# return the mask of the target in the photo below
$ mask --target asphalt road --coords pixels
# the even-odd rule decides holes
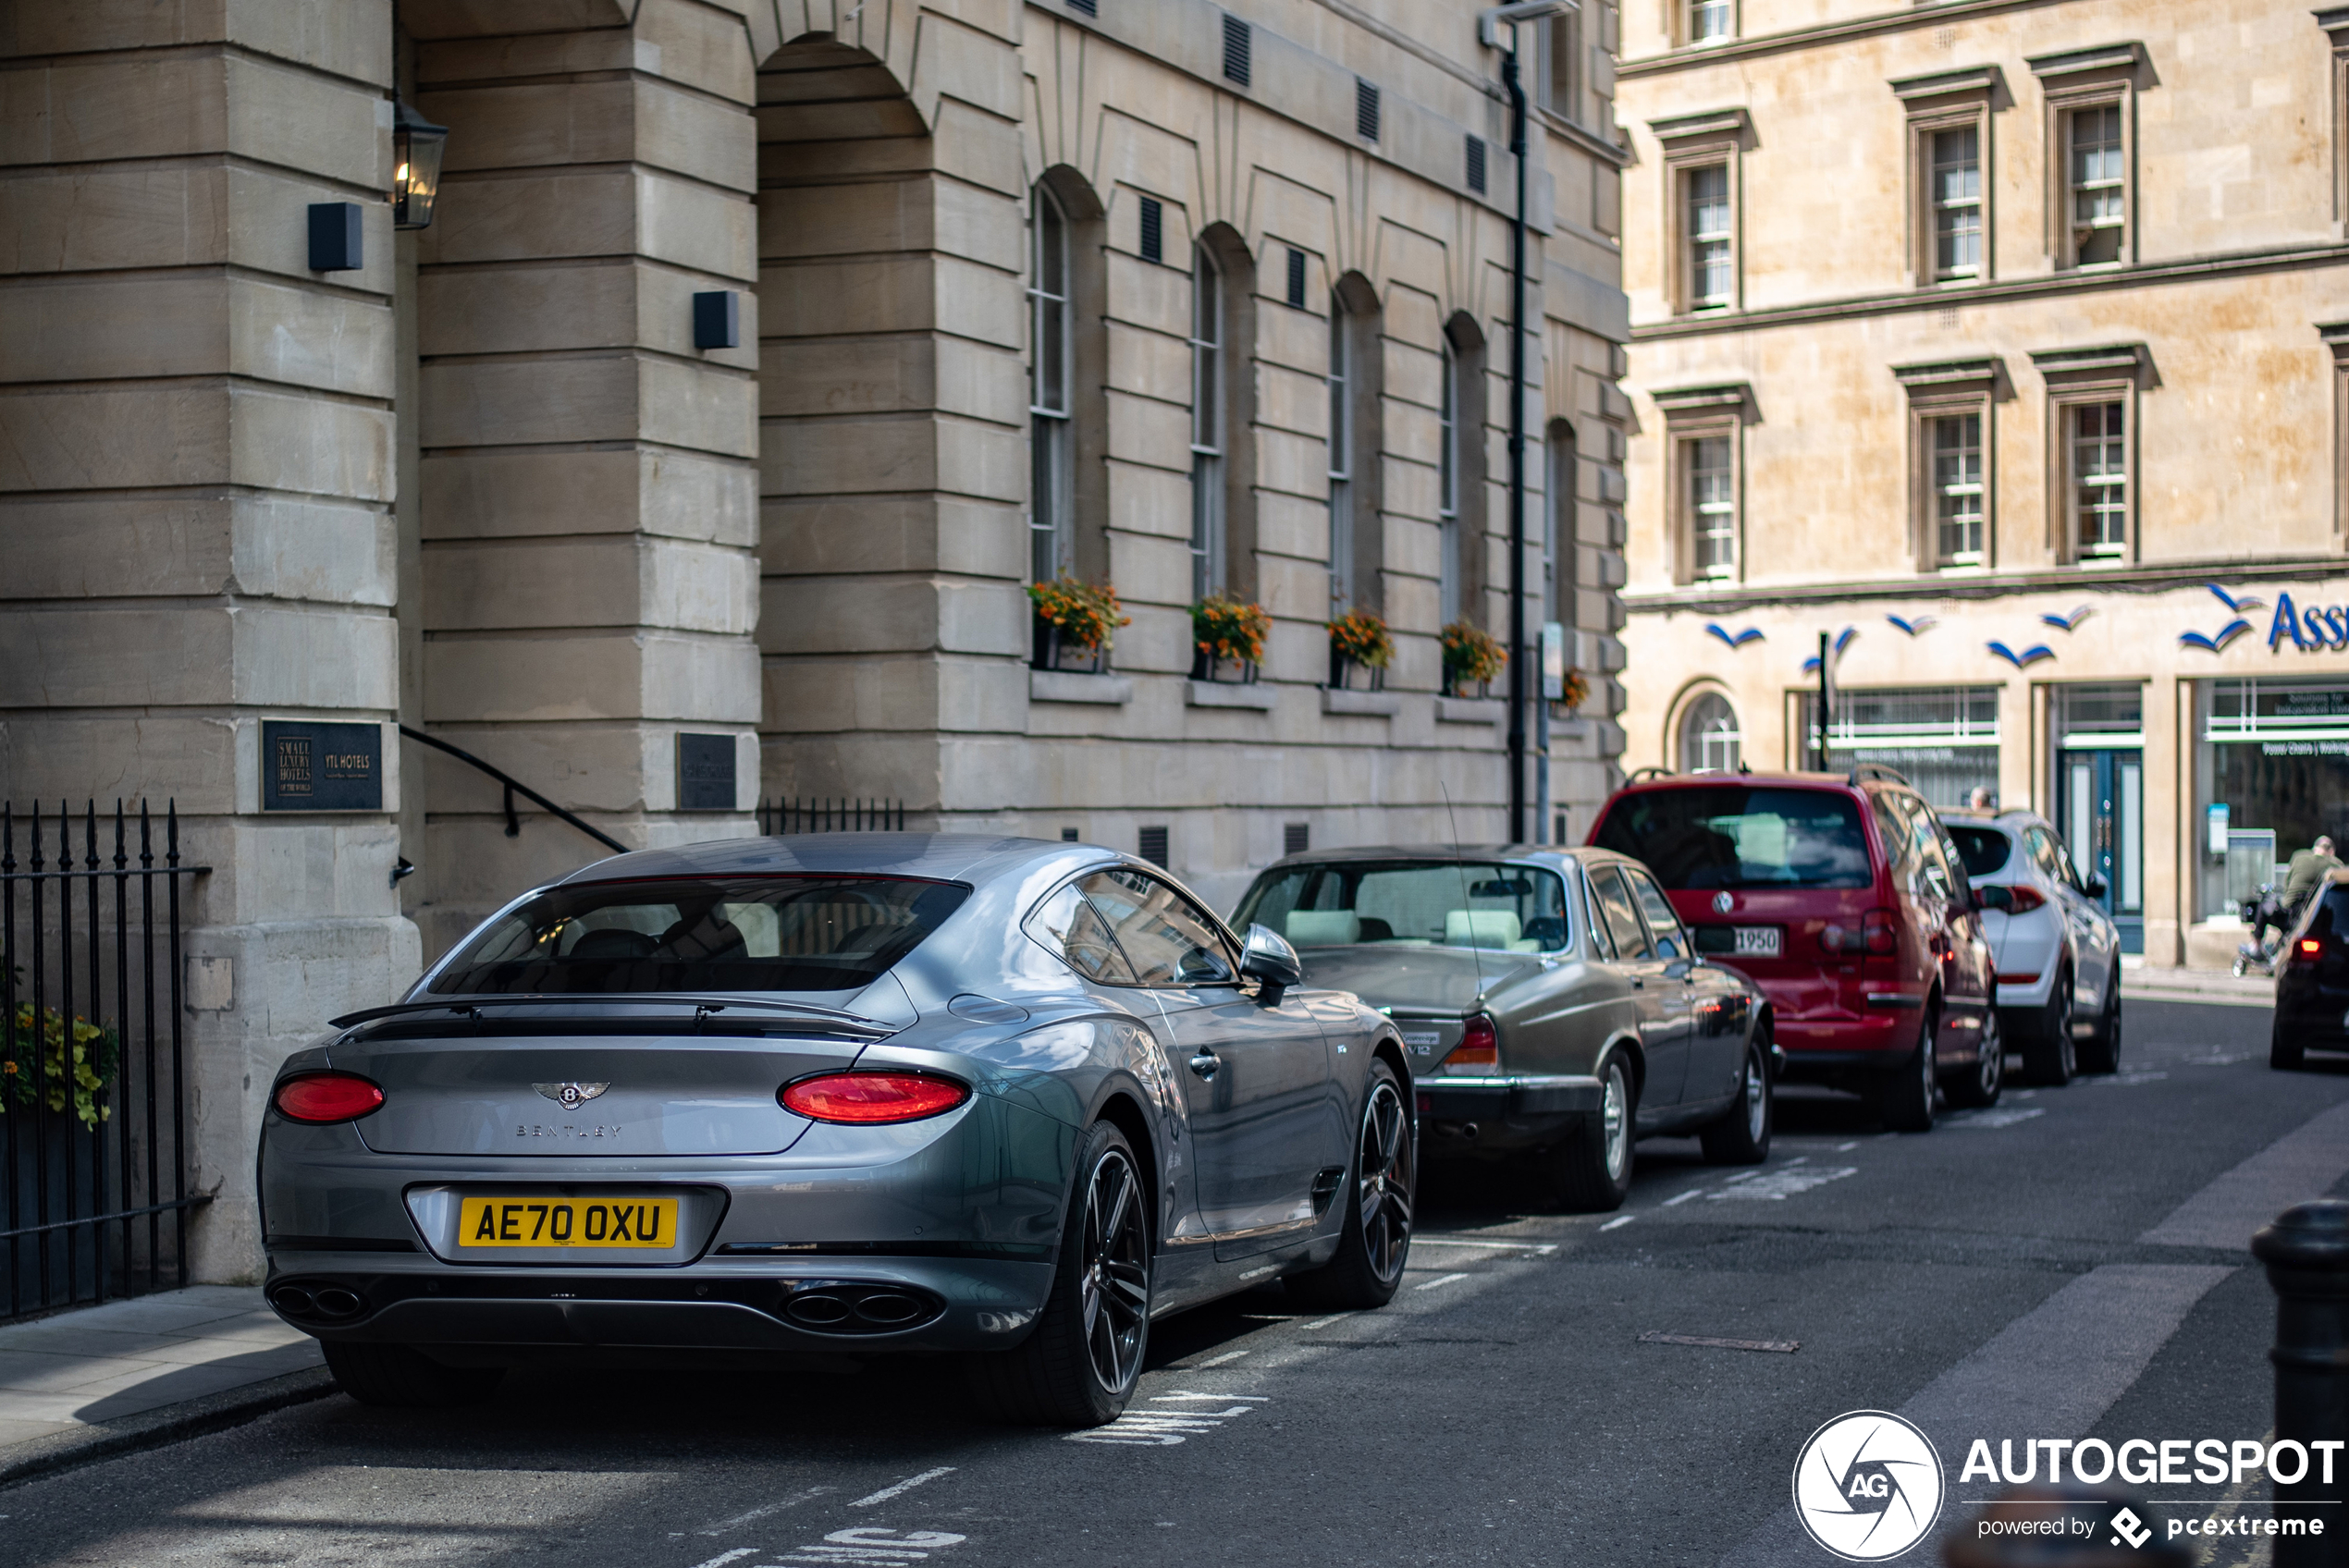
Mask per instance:
[[[1271,1289],[1160,1325],[1136,1417],[1084,1438],[987,1426],[933,1368],[891,1366],[852,1377],[515,1376],[492,1405],[454,1413],[368,1412],[337,1396],[221,1434],[0,1490],[0,1561],[9,1564],[560,1564],[589,1568],[746,1568],[821,1562],[962,1568],[1040,1564],[1827,1564],[1792,1523],[1789,1476],[1804,1439],[1826,1419],[1860,1408],[1904,1412],[1934,1439],[1951,1483],[1943,1528],[1963,1527],[1988,1484],[1956,1475],[1971,1437],[2257,1438],[2270,1427],[2272,1296],[2241,1245],[2250,1221],[2349,1172],[2349,1058],[2288,1076],[2267,1069],[2265,1011],[2134,1002],[2121,1074],[2010,1096],[1996,1111],[1952,1116],[1928,1136],[1888,1135],[1851,1099],[1787,1096],[1773,1159],[1756,1173],[1705,1167],[1691,1139],[1642,1143],[1633,1199],[1612,1219],[1523,1215],[1499,1189],[1453,1180],[1430,1188],[1405,1290],[1384,1312],[1301,1317]],[[2256,1479],[2249,1493],[2190,1485],[2156,1490],[2182,1512],[2265,1511]],[[1658,1333],[1800,1348],[1744,1349],[1642,1339]],[[2266,1561],[2226,1541],[2206,1562]]]

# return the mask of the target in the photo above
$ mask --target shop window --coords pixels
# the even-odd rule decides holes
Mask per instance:
[[[1992,686],[1839,691],[1834,695],[1833,721],[1828,737],[1832,765],[1839,768],[1863,762],[1878,763],[1900,771],[1932,806],[1955,810],[1966,806],[1977,787],[1998,790],[1999,768],[1998,687]],[[1814,692],[1802,696],[1800,734],[1813,746],[1817,741],[1817,698]]]
[[[2340,840],[2349,821],[2349,683],[2336,680],[2234,679],[2195,681],[2193,860],[2196,868],[2195,910],[2199,920],[2232,916],[2255,898],[2260,883],[2278,883],[2293,854],[2324,834]]]
[[[1726,697],[1715,692],[1699,695],[1689,706],[1680,726],[1679,764],[1684,772],[1710,771],[1737,772],[1741,763],[1742,736],[1736,711]]]

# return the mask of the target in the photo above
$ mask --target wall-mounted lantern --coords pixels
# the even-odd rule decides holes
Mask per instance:
[[[391,197],[396,229],[422,229],[429,227],[439,185],[448,129],[426,121],[403,101],[396,102],[394,122],[395,169]]]

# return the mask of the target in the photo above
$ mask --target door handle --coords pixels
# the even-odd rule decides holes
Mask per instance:
[[[1220,1066],[1219,1059],[1211,1051],[1201,1050],[1190,1059],[1187,1064],[1191,1072],[1204,1080],[1212,1080]]]
[[[1639,989],[1644,989],[1644,982],[1643,978],[1634,977],[1631,982],[1632,988]]]

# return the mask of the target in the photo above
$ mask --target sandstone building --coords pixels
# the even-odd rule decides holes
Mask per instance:
[[[1439,628],[1455,618],[1505,631],[1508,248],[1514,177],[1498,65],[1460,0],[271,0],[262,5],[10,0],[0,26],[0,801],[176,799],[196,862],[184,995],[191,1021],[201,1277],[234,1277],[254,1264],[249,1177],[255,1114],[277,1060],[338,1011],[387,999],[481,914],[601,848],[400,726],[470,753],[629,846],[752,833],[763,797],[902,802],[906,824],[1081,838],[1153,854],[1224,902],[1284,847],[1505,832],[1501,704],[1440,692]],[[1543,834],[1579,833],[1617,774],[1625,431],[1614,4],[1588,0],[1525,38],[1532,93],[1528,622],[1555,622],[1593,694],[1551,717]],[[1042,668],[1027,585],[1062,573],[1114,585],[1130,615],[1104,669]],[[1188,606],[1216,590],[1266,607],[1272,629],[1256,680],[1196,680]],[[1334,687],[1325,621],[1352,606],[1382,613],[1397,645],[1382,690]],[[448,129],[431,226],[394,229],[394,124]],[[298,729],[376,790],[348,810],[286,794],[281,748]]]
[[[1833,639],[1832,764],[1877,759],[1908,771],[1937,803],[1960,804],[1980,785],[2054,820],[2148,963],[2225,963],[2238,940],[2237,903],[2320,831],[2349,843],[2349,11],[2245,0],[1667,0],[1627,10],[1618,107],[1636,155],[1625,178],[1634,416],[1626,763],[1679,768],[1813,766],[1818,636]]]

